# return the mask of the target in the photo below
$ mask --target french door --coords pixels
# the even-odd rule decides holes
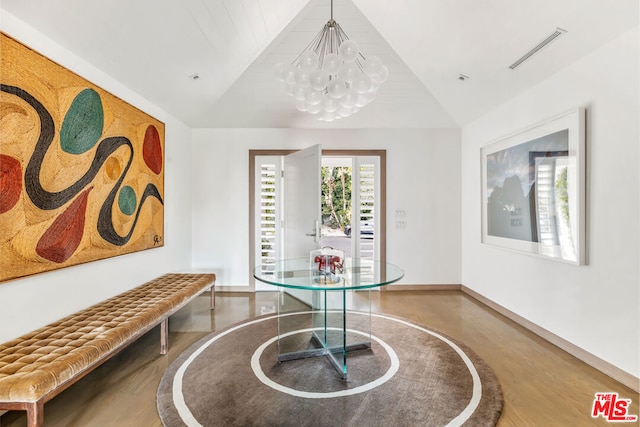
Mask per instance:
[[[325,194],[319,195],[320,183],[309,177],[309,170],[314,170],[313,176],[320,179],[320,163],[314,157],[321,149],[317,146],[288,155],[287,151],[250,151],[250,172],[252,176],[250,190],[250,264],[252,269],[260,265],[266,268],[277,259],[307,256],[312,249],[323,246],[348,245],[347,253],[356,258],[385,260],[385,190],[384,173],[386,160],[384,151],[353,151],[331,150],[323,152],[322,165],[350,165],[351,199],[350,214],[343,231],[322,237],[320,223],[320,203]],[[251,283],[255,290],[274,290],[272,286],[251,279]]]

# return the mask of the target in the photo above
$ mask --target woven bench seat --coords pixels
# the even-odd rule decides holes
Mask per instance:
[[[43,408],[45,403],[157,325],[161,324],[161,354],[167,353],[168,318],[202,292],[211,289],[211,308],[214,309],[214,296],[215,274],[167,274],[116,296],[10,341],[0,345],[0,410],[27,410],[28,426],[40,426],[43,422]]]

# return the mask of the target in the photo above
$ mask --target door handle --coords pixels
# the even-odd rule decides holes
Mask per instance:
[[[318,239],[321,235],[319,221],[316,220],[314,224],[314,229],[312,233],[306,233],[306,236],[312,237],[314,238],[314,242],[318,242]]]

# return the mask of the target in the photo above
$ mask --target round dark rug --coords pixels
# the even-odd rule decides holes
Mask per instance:
[[[438,426],[494,426],[500,416],[503,403],[500,385],[491,369],[468,347],[442,334],[399,318],[380,314],[371,314],[371,348],[347,354],[348,380],[344,382],[326,356],[277,363],[278,315],[268,315],[245,321],[205,337],[188,348],[167,369],[158,388],[157,401],[159,414],[165,426]],[[308,316],[310,312],[286,313],[286,316]],[[349,311],[348,316],[366,318],[363,313]],[[309,332],[300,329],[299,334],[304,340]]]

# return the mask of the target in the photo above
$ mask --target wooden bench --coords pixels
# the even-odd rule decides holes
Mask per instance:
[[[168,347],[168,320],[170,316],[206,290],[211,289],[210,309],[215,309],[215,274],[167,274],[18,338],[0,345],[0,414],[5,410],[23,410],[27,412],[27,422],[29,427],[42,426],[44,417],[44,404],[144,334],[159,324],[161,333],[160,354],[166,354]]]

